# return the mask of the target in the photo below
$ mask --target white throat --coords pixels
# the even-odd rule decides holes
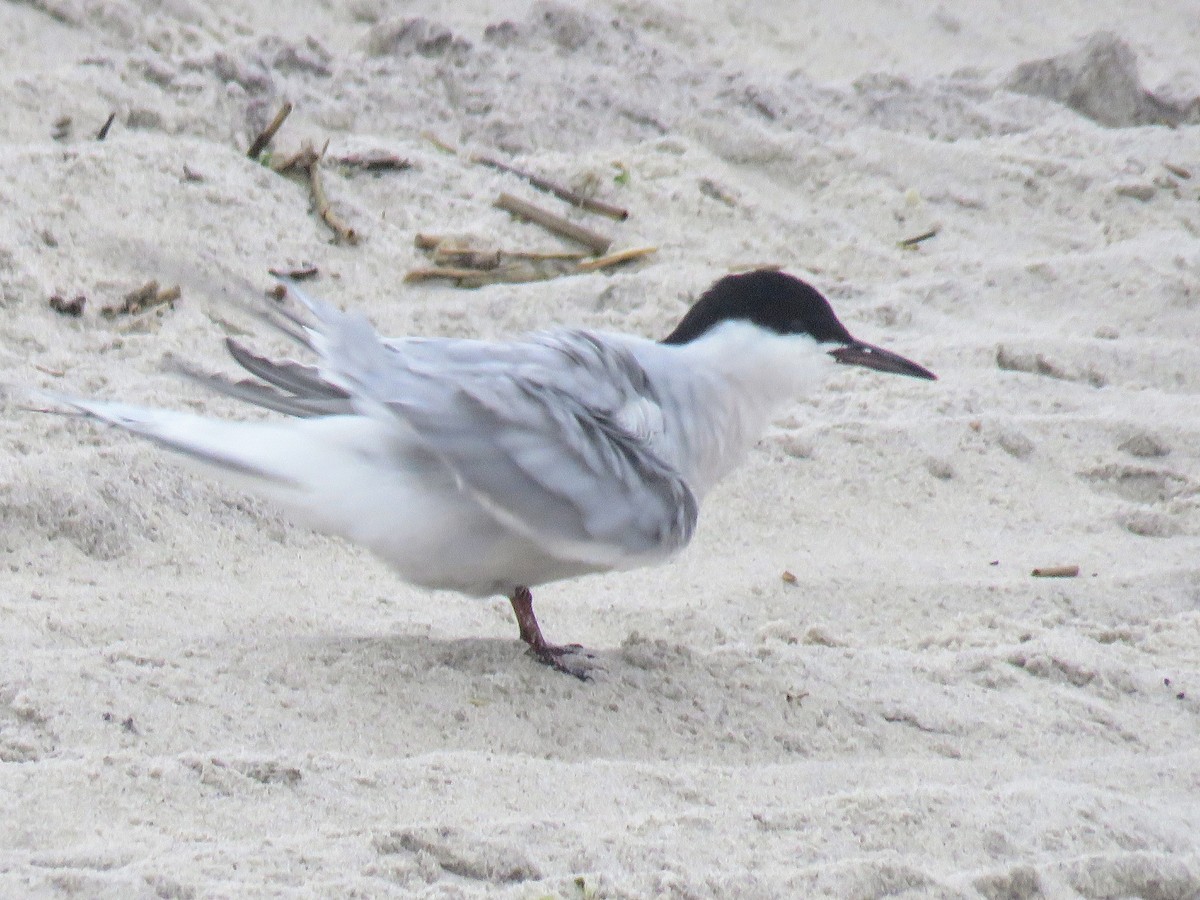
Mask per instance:
[[[743,459],[747,451],[762,435],[773,415],[820,383],[837,363],[820,344],[808,335],[779,335],[741,321],[723,323],[693,342],[677,346],[653,345],[661,351],[642,358],[657,388],[672,395],[661,397],[665,409],[680,412],[675,421],[667,424],[668,431],[677,435],[677,458],[671,461],[684,473],[698,499]]]

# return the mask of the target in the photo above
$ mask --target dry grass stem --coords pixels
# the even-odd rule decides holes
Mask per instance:
[[[1032,577],[1053,578],[1067,578],[1078,577],[1081,568],[1077,565],[1063,565],[1059,566],[1040,567],[1033,569],[1031,573]]]
[[[556,214],[506,193],[502,193],[496,201],[494,205],[519,217],[529,220],[556,234],[574,241],[588,248],[594,253],[600,255],[606,253],[612,242],[610,239],[591,230],[575,224]]]
[[[940,228],[935,227],[925,232],[905,239],[898,242],[898,246],[903,249],[912,249],[916,247],[920,244],[937,236],[940,232]]]
[[[657,252],[658,247],[641,247],[627,249],[591,259],[587,259],[580,262],[577,267],[577,271],[584,273],[611,267],[645,257]]]
[[[521,178],[537,189],[547,192],[572,205],[585,210],[607,216],[621,222],[629,216],[628,210],[583,195],[571,189],[544,178],[489,157],[476,155],[472,157],[472,161]]]
[[[257,159],[278,131],[294,107],[291,102],[284,102],[272,120],[253,141],[247,152],[247,156],[252,159]]]
[[[95,141],[104,141],[106,138],[116,117],[116,113],[114,110],[108,117],[95,136]]]

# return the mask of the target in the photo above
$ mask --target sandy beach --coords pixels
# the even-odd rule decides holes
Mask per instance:
[[[224,298],[270,289],[269,268],[317,267],[312,292],[368,316],[382,333],[501,337],[564,324],[663,337],[706,286],[731,270],[778,265],[820,287],[853,333],[929,366],[937,383],[844,369],[777,419],[744,465],[707,498],[693,544],[669,566],[550,584],[536,594],[546,636],[593,647],[603,671],[584,684],[527,658],[505,597],[482,601],[408,587],[366,551],[291,525],[268,504],[230,489],[126,434],[0,402],[0,896],[107,898],[427,897],[432,898],[1200,898],[1200,195],[1200,17],[1191,3],[882,4],[692,2],[514,3],[358,0],[254,2],[30,0],[0,7],[0,383],[239,417],[254,414],[165,370],[165,356],[232,373],[223,338],[285,350]],[[405,282],[406,272],[432,264],[417,234],[447,235],[476,248],[555,253],[575,246],[492,205],[500,192],[540,204],[647,256],[624,265],[528,283]],[[471,156],[491,156],[630,211],[623,223],[574,209]],[[329,142],[319,171],[332,213],[358,240],[339,240],[314,208],[308,182],[268,164]],[[264,160],[247,159],[246,148],[285,101],[294,105]],[[122,299],[153,279],[179,299],[130,314]],[[1039,567],[1079,567],[1075,577],[1034,577]],[[377,170],[358,163],[369,155],[406,163]]]

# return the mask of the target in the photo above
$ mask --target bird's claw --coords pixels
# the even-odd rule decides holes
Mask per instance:
[[[539,646],[530,646],[528,652],[537,661],[556,670],[585,682],[591,681],[593,671],[597,668],[594,655],[580,644],[561,645],[543,644]]]

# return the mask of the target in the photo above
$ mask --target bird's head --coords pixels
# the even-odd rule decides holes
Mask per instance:
[[[679,345],[689,343],[701,337],[718,325],[732,321],[744,321],[779,335],[808,335],[821,345],[833,345],[827,352],[839,363],[861,366],[878,371],[932,380],[937,380],[932,372],[896,353],[855,339],[838,319],[827,300],[812,286],[782,271],[762,269],[721,278],[704,293],[662,343]]]

